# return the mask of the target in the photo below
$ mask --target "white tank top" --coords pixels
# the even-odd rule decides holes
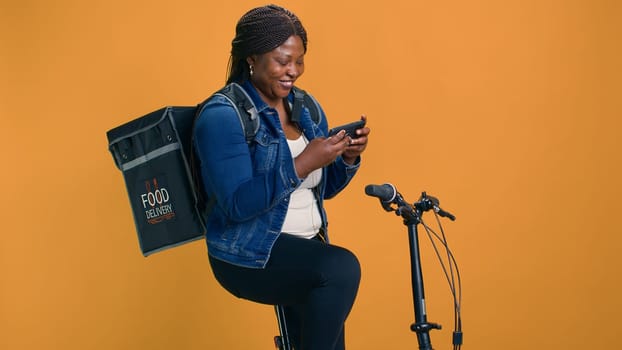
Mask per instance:
[[[297,189],[291,194],[287,213],[281,231],[290,234],[305,238],[312,238],[318,233],[322,223],[319,209],[313,193],[313,188],[319,184],[322,177],[322,168],[315,170],[309,174]],[[305,148],[309,141],[302,134],[297,140],[287,140],[293,158],[297,157]]]

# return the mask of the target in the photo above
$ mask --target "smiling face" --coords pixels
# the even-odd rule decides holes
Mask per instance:
[[[261,96],[268,105],[275,106],[288,96],[295,82],[304,72],[304,57],[305,51],[302,40],[299,36],[293,35],[288,38],[284,43],[271,51],[260,55],[254,55],[247,58],[247,63],[253,67],[253,73],[250,79],[259,92]]]

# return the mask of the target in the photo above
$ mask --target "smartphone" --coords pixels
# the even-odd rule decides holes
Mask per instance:
[[[353,122],[332,128],[329,131],[328,137],[332,136],[336,134],[342,130],[346,130],[346,135],[350,136],[353,139],[357,138],[360,136],[356,134],[356,130],[364,127],[367,121],[363,120],[359,120],[354,122]]]

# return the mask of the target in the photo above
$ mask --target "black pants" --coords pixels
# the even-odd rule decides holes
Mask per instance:
[[[268,263],[265,269],[255,269],[236,266],[211,257],[210,262],[214,274],[221,285],[235,296],[260,303],[285,306],[285,315],[291,342],[297,350],[338,350],[345,349],[344,336],[344,324],[356,297],[360,280],[360,266],[356,257],[348,250],[313,239],[305,239],[281,233],[274,246]]]

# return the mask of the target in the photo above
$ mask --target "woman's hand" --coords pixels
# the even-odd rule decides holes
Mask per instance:
[[[311,140],[302,153],[299,154],[295,159],[295,166],[297,173],[300,178],[304,178],[313,171],[328,165],[334,161],[338,156],[343,154],[348,149],[352,139],[346,135],[344,129],[338,133],[328,138],[319,137]]]
[[[368,136],[370,132],[370,128],[366,127],[355,130],[358,138],[351,139],[349,144],[345,151],[343,152],[342,157],[347,164],[353,165],[361,154],[365,149],[367,145],[368,141]],[[366,116],[362,114],[361,119],[363,120],[367,120]]]

